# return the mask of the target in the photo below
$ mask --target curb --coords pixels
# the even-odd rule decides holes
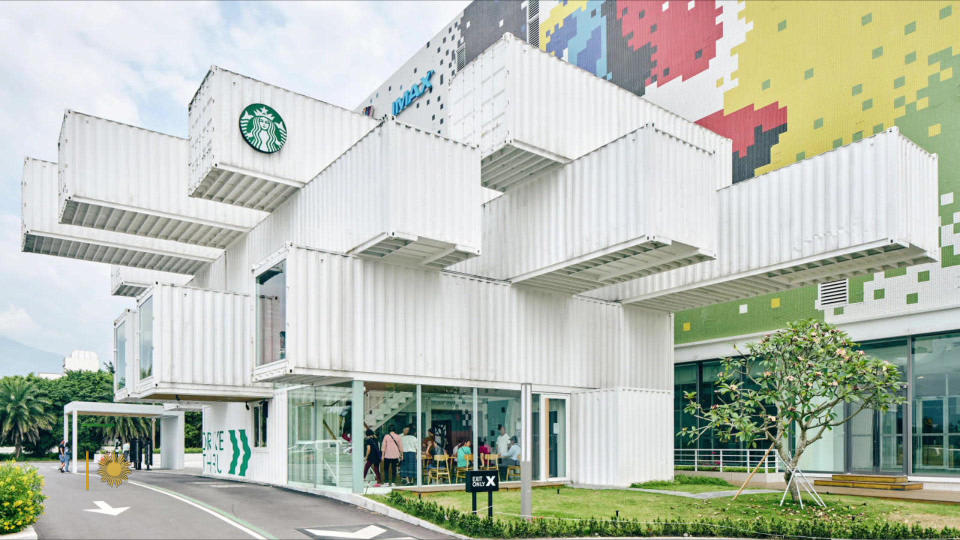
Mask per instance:
[[[5,540],[38,540],[38,534],[33,526],[28,526],[20,531],[15,533],[0,535],[0,539]]]

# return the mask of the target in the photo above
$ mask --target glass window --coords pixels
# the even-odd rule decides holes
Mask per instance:
[[[460,472],[460,483],[464,480],[463,474],[466,469],[472,468],[473,444],[473,424],[474,402],[472,388],[443,387],[423,386],[421,392],[422,425],[427,431],[423,456],[424,466],[423,482],[431,484],[445,484],[456,483]],[[461,446],[466,446],[467,450],[460,452]]]
[[[115,330],[115,358],[114,375],[116,382],[117,389],[125,388],[126,382],[126,327],[125,322],[118,325]]]
[[[957,401],[960,397],[960,332],[918,337],[913,340],[913,469],[915,473],[960,474],[960,405]]]
[[[480,388],[477,392],[478,396],[478,409],[477,426],[478,438],[477,443],[478,467],[499,468],[504,458],[509,452],[512,437],[516,437],[519,445],[521,429],[521,403],[519,391]]]
[[[254,436],[254,447],[264,448],[267,447],[267,427],[268,401],[263,401],[252,407],[253,416]]]
[[[286,302],[285,260],[257,276],[257,346],[258,350],[257,365],[261,365],[285,359],[286,355],[286,330],[285,326]]]
[[[310,386],[295,388],[288,391],[289,436],[288,455],[288,478],[291,483],[305,484],[315,487],[319,486],[351,489],[353,485],[352,469],[354,450],[351,433],[351,419],[354,412],[351,400],[351,382],[327,386]]]
[[[153,299],[150,297],[141,304],[139,312],[140,340],[140,356],[139,360],[140,378],[143,379],[152,376],[153,352],[153,312],[152,307]]]
[[[693,429],[697,428],[697,418],[693,415],[683,411],[689,402],[684,395],[688,392],[697,392],[698,364],[693,363],[675,365],[674,410],[675,448],[697,448],[697,442],[689,437],[679,435],[684,427]]]
[[[548,466],[548,477],[553,478],[559,478],[566,477],[566,434],[567,430],[566,413],[566,399],[545,398],[544,410],[548,411],[548,419],[546,441],[546,462]]]
[[[415,485],[417,477],[417,450],[420,444],[416,423],[416,385],[407,385],[388,383],[366,382],[365,386],[364,405],[365,414],[364,427],[373,431],[383,453],[383,468],[380,472],[382,481],[399,485]],[[376,475],[376,470],[367,474],[372,481]]]

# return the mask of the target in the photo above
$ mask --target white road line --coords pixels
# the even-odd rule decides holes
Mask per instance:
[[[268,540],[264,536],[230,519],[225,516],[206,507],[184,498],[166,490],[159,489],[148,485],[133,481],[128,483],[141,487],[166,495],[203,511],[223,521],[240,530],[255,539],[260,540]]]

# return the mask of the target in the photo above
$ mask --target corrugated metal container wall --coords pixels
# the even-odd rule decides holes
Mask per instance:
[[[591,295],[609,299],[624,299],[706,281],[728,277],[806,258],[811,258],[873,242],[892,240],[908,242],[922,248],[936,258],[938,251],[938,227],[935,207],[937,199],[937,156],[924,151],[893,128],[877,135],[720,190],[719,234],[717,260],[699,264],[592,291]]]
[[[268,214],[263,212],[188,196],[189,161],[189,140],[71,111],[66,111],[59,139],[60,197],[61,210],[68,200],[76,199],[121,210],[147,213],[156,216],[245,230],[251,228]]]
[[[668,388],[672,380],[672,320],[669,315],[553,293],[453,274],[397,266],[299,248],[290,248],[287,260],[287,322],[288,368],[319,371],[358,372],[502,382],[528,381],[537,384],[588,388],[628,384],[648,388]]]
[[[24,163],[22,187],[22,232],[26,241],[28,235],[57,242],[60,248],[56,250],[34,248],[39,252],[101,262],[177,272],[187,272],[199,269],[202,264],[213,260],[223,251],[216,249],[177,242],[58,223],[58,168],[56,163],[27,158]]]
[[[457,73],[450,85],[450,133],[453,138],[479,147],[484,158],[505,144],[517,141],[573,160],[594,149],[646,124],[652,124],[714,154],[719,163],[715,187],[731,185],[732,145],[730,140],[664,109],[612,83],[529,45],[506,33],[501,39]],[[544,96],[558,95],[562,91],[562,103]]]
[[[483,246],[479,257],[456,266],[456,270],[501,279],[505,279],[579,257],[647,235],[689,244],[711,253],[716,252],[717,195],[713,187],[718,165],[711,154],[651,126],[633,132],[598,149],[565,166],[553,170],[509,190],[483,207]]]
[[[671,479],[674,473],[673,454],[674,437],[673,428],[673,391],[629,388],[614,388],[576,393],[571,394],[571,426],[569,432],[574,434],[570,462],[570,479],[575,485],[628,487],[633,482]],[[596,441],[605,441],[600,446]]]
[[[211,169],[223,165],[242,170],[252,175],[303,183],[307,182],[376,125],[376,121],[357,113],[214,66],[207,75],[189,107],[191,189],[196,187]],[[256,102],[270,106],[282,116],[287,128],[287,140],[279,152],[272,154],[259,152],[250,146],[239,132],[238,122],[243,109]]]
[[[251,379],[253,364],[253,310],[250,296],[162,284],[156,286],[142,298],[140,304],[148,296],[153,297],[153,383],[154,393],[177,393],[188,395],[238,397],[269,394],[269,385],[254,385]]]
[[[382,233],[399,232],[409,233],[440,241],[480,249],[480,205],[481,197],[479,155],[476,150],[459,143],[394,122],[388,122],[366,136],[318,176],[278,211],[277,219],[290,222],[293,243],[344,253]]]

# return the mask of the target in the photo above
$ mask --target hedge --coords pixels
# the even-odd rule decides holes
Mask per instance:
[[[43,502],[46,498],[42,491],[43,479],[35,467],[22,465],[12,461],[0,464],[0,534],[10,534],[18,532],[26,527],[35,523],[44,510]]]
[[[701,519],[690,521],[657,520],[650,522],[628,519],[577,519],[537,518],[532,521],[491,519],[444,507],[436,503],[422,500],[393,491],[388,498],[388,503],[407,513],[472,537],[493,538],[566,537],[600,536],[605,537],[629,536],[638,537],[681,536],[767,538],[773,536],[788,539],[808,540],[814,538],[883,539],[908,539],[955,538],[960,536],[960,530],[947,527],[941,529],[887,522],[849,523],[833,523],[823,520],[811,519],[801,522],[761,517],[752,520],[718,519]]]

